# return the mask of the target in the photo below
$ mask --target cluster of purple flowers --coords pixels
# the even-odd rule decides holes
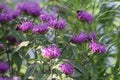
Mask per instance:
[[[42,48],[41,51],[42,53],[41,54],[44,58],[49,59],[54,59],[58,58],[61,54],[60,49],[54,44],[50,45],[47,46]],[[64,64],[60,64],[59,67],[61,72],[67,75],[72,75],[73,71],[73,67],[72,64],[66,63],[62,63]]]
[[[93,20],[93,15],[89,13],[88,12],[83,10],[79,10],[77,13],[77,17],[80,21],[88,23],[91,23]]]
[[[23,22],[22,24],[20,24],[17,26],[17,30],[25,32],[27,32],[31,30],[32,32],[33,33],[38,34],[42,34],[46,32],[47,32],[48,28],[48,25],[44,23],[36,25],[35,26],[32,22],[27,21]]]
[[[1,10],[0,15],[0,23],[7,22],[8,21],[12,21],[10,20],[17,18],[15,17],[19,16],[19,11],[12,10],[8,9],[8,7],[4,4],[0,4],[0,12]]]
[[[44,58],[49,59],[54,59],[58,58],[61,54],[59,47],[58,49],[57,46],[54,44],[50,45],[47,46],[42,48],[41,51],[42,53],[41,54]]]
[[[21,13],[24,12],[31,15],[35,16],[39,16],[41,12],[41,9],[38,3],[34,2],[24,1],[26,2],[20,3],[17,7],[17,8]]]
[[[65,28],[66,24],[66,21],[63,19],[59,19],[58,20],[57,15],[50,14],[43,12],[39,17],[41,21],[46,22],[47,23],[49,27],[60,30]]]
[[[59,65],[59,67],[62,73],[63,73],[67,75],[72,75],[72,74],[74,70],[73,65],[68,63],[63,63]]]
[[[17,30],[21,31],[26,32],[31,30],[32,32],[33,33],[38,34],[42,34],[48,31],[48,27],[51,27],[55,29],[60,29],[58,30],[64,29],[64,28],[66,25],[66,21],[63,19],[58,19],[56,13],[54,14],[56,15],[52,14],[46,13],[43,11],[41,9],[38,3],[32,2],[25,1],[27,2],[20,3],[17,7],[18,11],[21,12],[25,12],[31,15],[35,16],[39,16],[40,21],[41,19],[41,24],[34,25],[34,23],[27,21],[23,22],[23,23],[18,25],[17,28]]]
[[[42,10],[39,5],[38,3],[32,2],[26,2],[28,1],[21,3],[17,6],[17,11],[10,10],[4,5],[0,5],[0,23],[2,22],[9,21],[15,18],[20,15],[20,14],[24,12],[25,13],[29,14],[33,16],[39,16],[40,21],[41,19],[41,24],[34,25],[34,23],[29,21],[25,21],[20,24],[17,26],[17,30],[24,32],[32,31],[32,33],[38,34],[42,34],[48,31],[48,27],[50,27],[54,29],[62,30],[63,29],[66,27],[66,21],[63,19],[57,17],[56,13],[52,14],[47,13],[43,11]],[[93,32],[92,32],[88,34],[84,32],[80,32],[80,33],[76,35],[72,35],[70,41],[75,44],[80,43],[90,42],[89,43],[89,47],[93,53],[105,53],[105,51],[106,51],[104,46],[97,42],[96,41],[96,34]],[[44,58],[49,59],[55,59],[59,57],[60,57],[61,53],[60,49],[55,45],[57,44],[52,44],[42,48],[41,50],[41,54]],[[93,20],[93,16],[89,13],[87,11],[81,10],[77,12],[77,17],[80,21],[88,23],[91,23]],[[61,72],[67,75],[72,75],[72,74],[74,70],[73,65],[68,63],[63,63],[59,65]],[[6,63],[2,62],[0,62],[0,73],[5,73],[9,68],[9,67]],[[17,42],[15,38],[11,37],[10,37],[6,39],[8,40],[6,41],[13,43],[11,42],[15,43]],[[0,48],[5,46],[3,46],[0,42]]]
[[[73,35],[71,38],[71,42],[77,44],[78,43],[82,43],[88,41],[90,41],[89,46],[89,47],[93,53],[105,53],[105,51],[106,51],[104,46],[97,42],[96,41],[96,34],[93,32],[92,32],[89,34],[87,34],[83,32],[81,32],[81,33],[77,35]],[[91,23],[93,20],[93,15],[89,13],[88,12],[83,10],[79,10],[78,12],[77,10],[77,17],[80,21],[88,23]]]
[[[5,73],[9,68],[9,67],[6,63],[1,61],[0,64],[0,73]]]
[[[89,33],[91,34],[84,33],[86,32],[81,32],[81,33],[77,35],[73,35],[71,38],[71,42],[75,44],[79,43],[83,43],[89,41],[90,43],[89,42],[89,47],[93,53],[105,53],[105,51],[106,51],[104,46],[97,42],[96,41],[96,34],[93,32]]]

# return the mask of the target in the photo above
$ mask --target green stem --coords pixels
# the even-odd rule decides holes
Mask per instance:
[[[96,0],[95,0],[93,6],[92,14],[94,15],[94,11],[96,3]]]
[[[54,33],[55,35],[54,42],[56,45],[56,42],[57,32],[55,28]]]
[[[50,60],[50,76],[51,80],[52,80],[53,76],[53,68],[52,70],[53,65],[54,65],[52,60]]]
[[[117,31],[118,29],[118,34],[117,47],[117,51],[118,49],[117,54],[117,60],[115,66],[113,70],[114,80],[117,80],[118,78],[120,65],[120,53],[119,55],[120,51],[120,44],[119,46],[120,40],[120,31],[118,27]]]
[[[11,70],[12,72],[11,64],[9,54],[6,50],[6,52],[8,61],[8,64],[10,68],[9,71],[11,77],[12,73]]]

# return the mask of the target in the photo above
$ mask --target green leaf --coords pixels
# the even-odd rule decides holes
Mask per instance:
[[[19,50],[23,47],[28,46],[28,44],[31,42],[27,41],[24,41],[20,43],[17,48],[14,49],[13,53],[18,51]]]
[[[29,65],[25,74],[25,79],[26,79],[34,73],[35,69],[38,65],[38,63],[34,63],[30,65],[30,67]]]
[[[77,63],[72,61],[72,63],[75,69],[80,73],[84,73],[85,72],[83,68],[83,66],[81,66],[81,65]]]
[[[26,46],[28,46],[29,42],[30,41],[23,41],[25,42],[21,42],[19,46],[21,47]]]
[[[14,53],[16,54],[12,54],[12,59],[14,64],[15,63],[17,67],[17,71],[18,73],[20,69],[22,64],[22,59],[19,54],[20,53]]]
[[[42,75],[44,74],[41,75],[43,76],[38,76],[34,79],[37,80],[47,80],[47,79],[49,75],[47,74]]]

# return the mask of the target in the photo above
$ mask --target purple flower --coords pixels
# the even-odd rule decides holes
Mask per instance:
[[[10,77],[4,77],[0,76],[0,80],[21,80],[21,79]]]
[[[50,18],[49,14],[45,13],[43,13],[39,16],[40,20],[42,20],[44,22],[48,22]]]
[[[79,43],[79,41],[76,35],[72,35],[71,38],[71,40],[70,41],[75,44]]]
[[[0,12],[2,12],[7,9],[7,6],[4,4],[0,4]]]
[[[23,22],[20,26],[19,24],[17,29],[24,32],[31,30],[33,27],[33,23],[31,22],[25,22],[27,21]]]
[[[10,21],[20,15],[21,14],[17,11],[11,10],[6,10],[0,14],[0,21],[1,23],[4,22]]]
[[[67,25],[66,24],[65,20],[61,19],[62,20],[57,21],[57,23],[55,27],[55,28],[60,30],[63,29],[65,29],[63,28]]]
[[[88,11],[81,10],[77,12],[77,18],[82,21],[87,23],[91,23],[93,20],[93,15],[87,12]]]
[[[17,9],[21,11],[19,12],[25,12],[31,15],[35,16],[39,16],[41,12],[41,9],[38,3],[34,2],[24,2],[20,4],[18,4]]]
[[[88,34],[84,32],[81,32],[80,35],[79,33],[77,37],[79,42],[83,43],[87,41],[88,41]]]
[[[8,80],[8,78],[0,76],[0,80]]]
[[[89,35],[89,41],[95,41],[96,40],[96,36],[95,32],[91,32]]]
[[[61,54],[59,47],[58,49],[57,46],[54,44],[50,45],[48,45],[48,46],[41,49],[42,54],[41,52],[41,54],[44,58],[49,59],[53,59],[58,58]]]
[[[6,37],[6,40],[11,44],[15,44],[16,46],[20,44],[22,41],[23,40],[19,40],[17,41],[15,37],[11,36],[7,36],[9,37]]]
[[[4,78],[0,76],[0,80],[4,80]]]
[[[17,41],[15,37],[10,36],[5,39],[10,43],[16,43]]]
[[[5,73],[9,68],[8,64],[7,64],[4,62],[0,62],[0,73]]]
[[[37,34],[41,34],[45,33],[48,29],[48,25],[46,24],[41,24],[34,26],[32,30],[33,33]]]
[[[70,41],[75,44],[79,43],[83,43],[87,41],[88,41],[89,37],[87,33],[83,32],[81,32],[77,35],[72,35],[71,40]]]
[[[14,11],[11,11],[12,18],[14,19],[20,15],[20,11],[16,10],[17,11],[12,10]]]
[[[9,80],[20,80],[22,79],[18,76],[13,76],[8,79]]]
[[[55,14],[56,15],[51,14],[49,15],[49,19],[48,23],[49,27],[54,28],[55,28],[56,25],[58,20],[57,19],[57,15]]]
[[[49,14],[50,21],[51,20],[56,20],[58,16],[55,12],[54,14]]]
[[[53,19],[55,20],[50,20],[48,23],[51,28],[55,28],[55,27],[57,23],[57,19]]]
[[[20,13],[17,11],[12,10],[8,9],[6,5],[5,4],[1,4],[3,5],[0,5],[0,10],[2,10],[0,16],[0,23],[1,23],[5,22],[10,21],[18,16],[19,16]]]
[[[6,22],[12,20],[13,18],[10,12],[8,12],[0,14],[0,23]]]
[[[96,42],[90,42],[89,45],[89,47],[93,53],[105,53],[106,50],[104,46]]]
[[[59,65],[61,72],[67,75],[72,75],[74,69],[72,65],[72,64],[67,63],[63,63]]]

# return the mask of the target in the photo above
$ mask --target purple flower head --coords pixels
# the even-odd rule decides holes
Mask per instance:
[[[75,44],[79,43],[79,41],[76,35],[72,35],[71,38],[71,40],[70,41]]]
[[[22,3],[19,3],[16,8],[18,10],[21,12],[27,12],[26,8],[25,5],[26,7],[25,2]]]
[[[32,30],[33,33],[37,34],[41,34],[45,33],[48,29],[48,25],[46,24],[41,24],[34,26]]]
[[[96,40],[96,36],[95,32],[91,32],[89,35],[89,39],[88,37],[89,41],[95,41]]]
[[[0,4],[0,12],[5,12],[3,11],[7,9],[7,6],[4,4]]]
[[[89,13],[86,11],[81,10],[77,12],[77,18],[82,21],[87,23],[91,23],[93,20],[93,15]]]
[[[49,14],[45,13],[41,13],[40,17],[39,15],[40,20],[42,20],[44,22],[48,22],[50,18]]]
[[[41,11],[41,9],[38,3],[34,2],[24,2],[20,4],[18,4],[17,9],[21,11],[19,12],[25,12],[31,15],[35,16],[39,16]]]
[[[84,43],[84,42],[88,41],[88,34],[84,32],[80,32],[80,34],[78,34],[77,39],[78,37],[78,42]]]
[[[0,15],[0,23],[6,22],[11,20],[14,19],[15,15],[14,17],[15,13],[15,11],[8,9],[6,5],[5,4],[1,4],[3,5],[0,5],[0,10],[2,10],[1,14]]]
[[[89,45],[89,47],[93,53],[105,53],[106,50],[104,46],[96,42],[91,42]]]
[[[17,41],[15,37],[10,36],[5,39],[10,43],[16,43]]]
[[[83,43],[87,41],[88,41],[89,36],[88,35],[88,34],[84,32],[81,32],[77,35],[73,35],[71,36],[71,40],[70,41],[75,44],[79,43]]]
[[[20,80],[22,79],[18,76],[12,76],[7,80]]]
[[[54,44],[50,45],[48,45],[48,46],[41,49],[42,54],[41,52],[41,54],[44,58],[49,59],[53,59],[58,58],[61,54],[60,49]]]
[[[11,10],[6,9],[5,11],[0,14],[0,23],[6,22],[11,20],[15,18],[21,14],[17,11]]]
[[[0,80],[4,80],[4,78],[0,76]]]
[[[13,79],[8,77],[4,77],[0,76],[0,80],[15,80]]]
[[[23,22],[20,26],[19,24],[17,29],[24,32],[31,30],[33,27],[33,23],[32,22],[26,22],[28,21]]]
[[[11,13],[10,12],[7,12],[0,14],[0,23],[6,22],[12,20],[13,18]]]
[[[0,4],[0,9],[5,9],[6,7],[6,5],[4,4]]]
[[[56,20],[58,16],[55,12],[54,14],[49,14],[50,21],[51,20]]]
[[[72,74],[74,70],[74,68],[73,68],[72,64],[67,63],[63,63],[59,65],[61,72],[67,75],[72,75]]]
[[[9,68],[8,64],[7,64],[4,62],[0,62],[0,73],[5,73]]]
[[[49,19],[48,23],[49,27],[54,28],[55,28],[56,25],[58,20],[57,19],[57,15],[55,14],[56,15],[51,14],[49,15]]]
[[[7,78],[5,77],[0,76],[0,80],[7,80]]]
[[[55,27],[57,23],[57,19],[53,20],[50,20],[48,23],[51,28],[55,28]]]
[[[61,30],[62,28],[63,30],[66,25],[66,21],[62,19],[58,21],[57,22],[57,23],[55,27],[55,28]]]
[[[17,11],[11,11],[12,18],[14,19],[20,15],[20,11],[16,10]]]

